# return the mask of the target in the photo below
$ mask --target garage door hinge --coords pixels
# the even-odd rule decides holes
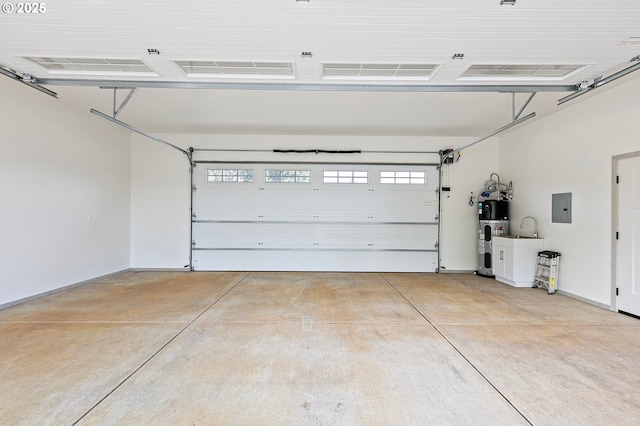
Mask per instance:
[[[193,185],[192,188],[193,192],[195,192],[197,190],[196,185]]]
[[[195,240],[192,240],[192,248],[195,248],[196,247],[196,243]]]
[[[434,245],[435,248],[437,249],[439,247],[439,243],[437,240]]]

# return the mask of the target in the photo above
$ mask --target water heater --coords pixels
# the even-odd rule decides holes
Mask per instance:
[[[493,238],[497,236],[505,236],[509,234],[509,205],[508,201],[488,200],[478,202],[478,218],[479,216],[477,246],[478,254],[478,265],[477,274],[482,276],[493,277],[492,264],[492,258]]]
[[[491,200],[486,200],[478,203],[478,210],[479,220],[508,220],[508,205],[509,205],[507,201]]]

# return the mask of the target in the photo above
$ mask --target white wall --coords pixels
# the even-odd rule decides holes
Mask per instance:
[[[442,192],[442,200],[443,212],[442,216],[441,265],[444,271],[468,271],[477,269],[478,237],[478,217],[477,198],[482,191],[484,182],[490,178],[491,173],[499,171],[499,141],[496,137],[477,144],[461,152],[460,161],[443,167],[443,186],[451,186],[451,192]],[[473,191],[474,202],[473,206],[469,206],[469,199]],[[509,180],[509,176],[500,174],[501,180]]]
[[[141,269],[179,269],[189,265],[190,233],[190,185],[189,162],[185,155],[174,149],[134,133],[132,137],[131,166],[131,267]]]
[[[83,111],[72,109],[60,101],[6,78],[0,78],[0,150],[0,305],[125,269],[129,267],[129,226],[130,138],[128,133]]]
[[[500,146],[500,171],[513,181],[516,189],[512,205],[512,227],[517,228],[523,215],[531,215],[537,218],[546,249],[561,252],[559,290],[605,305],[611,305],[611,230],[612,156],[639,150],[640,145],[635,125],[640,115],[638,96],[640,92],[640,77],[612,88],[602,89],[573,101],[566,109],[517,129],[502,136]],[[551,223],[551,203],[552,193],[573,193],[573,219],[571,224]]]
[[[134,135],[132,153],[132,218],[131,264],[132,268],[182,268],[189,263],[189,179],[187,158],[178,151],[138,135]],[[476,270],[477,209],[468,206],[468,196],[472,190],[476,196],[482,184],[498,166],[498,142],[494,139],[466,150],[459,162],[445,167],[447,183],[452,189],[443,200],[443,232],[441,248],[442,265],[448,270]],[[372,136],[260,135],[165,134],[158,136],[171,143],[186,149],[190,147],[240,150],[307,149],[381,151],[437,151],[444,148],[460,146],[471,141],[467,138],[435,138]],[[438,162],[438,155],[398,155],[365,153],[340,155],[330,154],[291,154],[223,152],[207,153],[195,152],[195,160],[242,161],[373,162]]]

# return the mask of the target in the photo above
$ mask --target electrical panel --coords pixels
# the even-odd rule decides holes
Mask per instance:
[[[572,223],[572,215],[571,211],[572,201],[572,193],[562,193],[558,194],[552,194],[552,223]]]

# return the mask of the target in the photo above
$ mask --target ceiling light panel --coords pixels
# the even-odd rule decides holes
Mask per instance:
[[[253,78],[295,78],[294,68],[293,63],[287,62],[223,61],[188,61],[174,61],[185,73],[189,77],[230,77]]]
[[[586,65],[577,65],[573,64],[569,65],[531,64],[515,64],[511,65],[505,64],[476,64],[468,68],[462,75],[460,79],[472,79],[476,80],[483,79],[491,80],[502,79],[521,79],[525,80],[538,79],[546,79],[563,80],[586,68]]]
[[[414,63],[410,64],[390,63],[324,63],[322,67],[322,79],[348,79],[352,80],[359,79],[371,80],[372,79],[395,80],[427,80],[432,77],[440,64],[434,64]]]
[[[53,57],[25,57],[29,60],[47,69],[50,73],[63,74],[74,74],[111,75],[115,74],[126,75],[157,76],[157,73],[142,61],[138,59],[92,58],[75,58]]]

